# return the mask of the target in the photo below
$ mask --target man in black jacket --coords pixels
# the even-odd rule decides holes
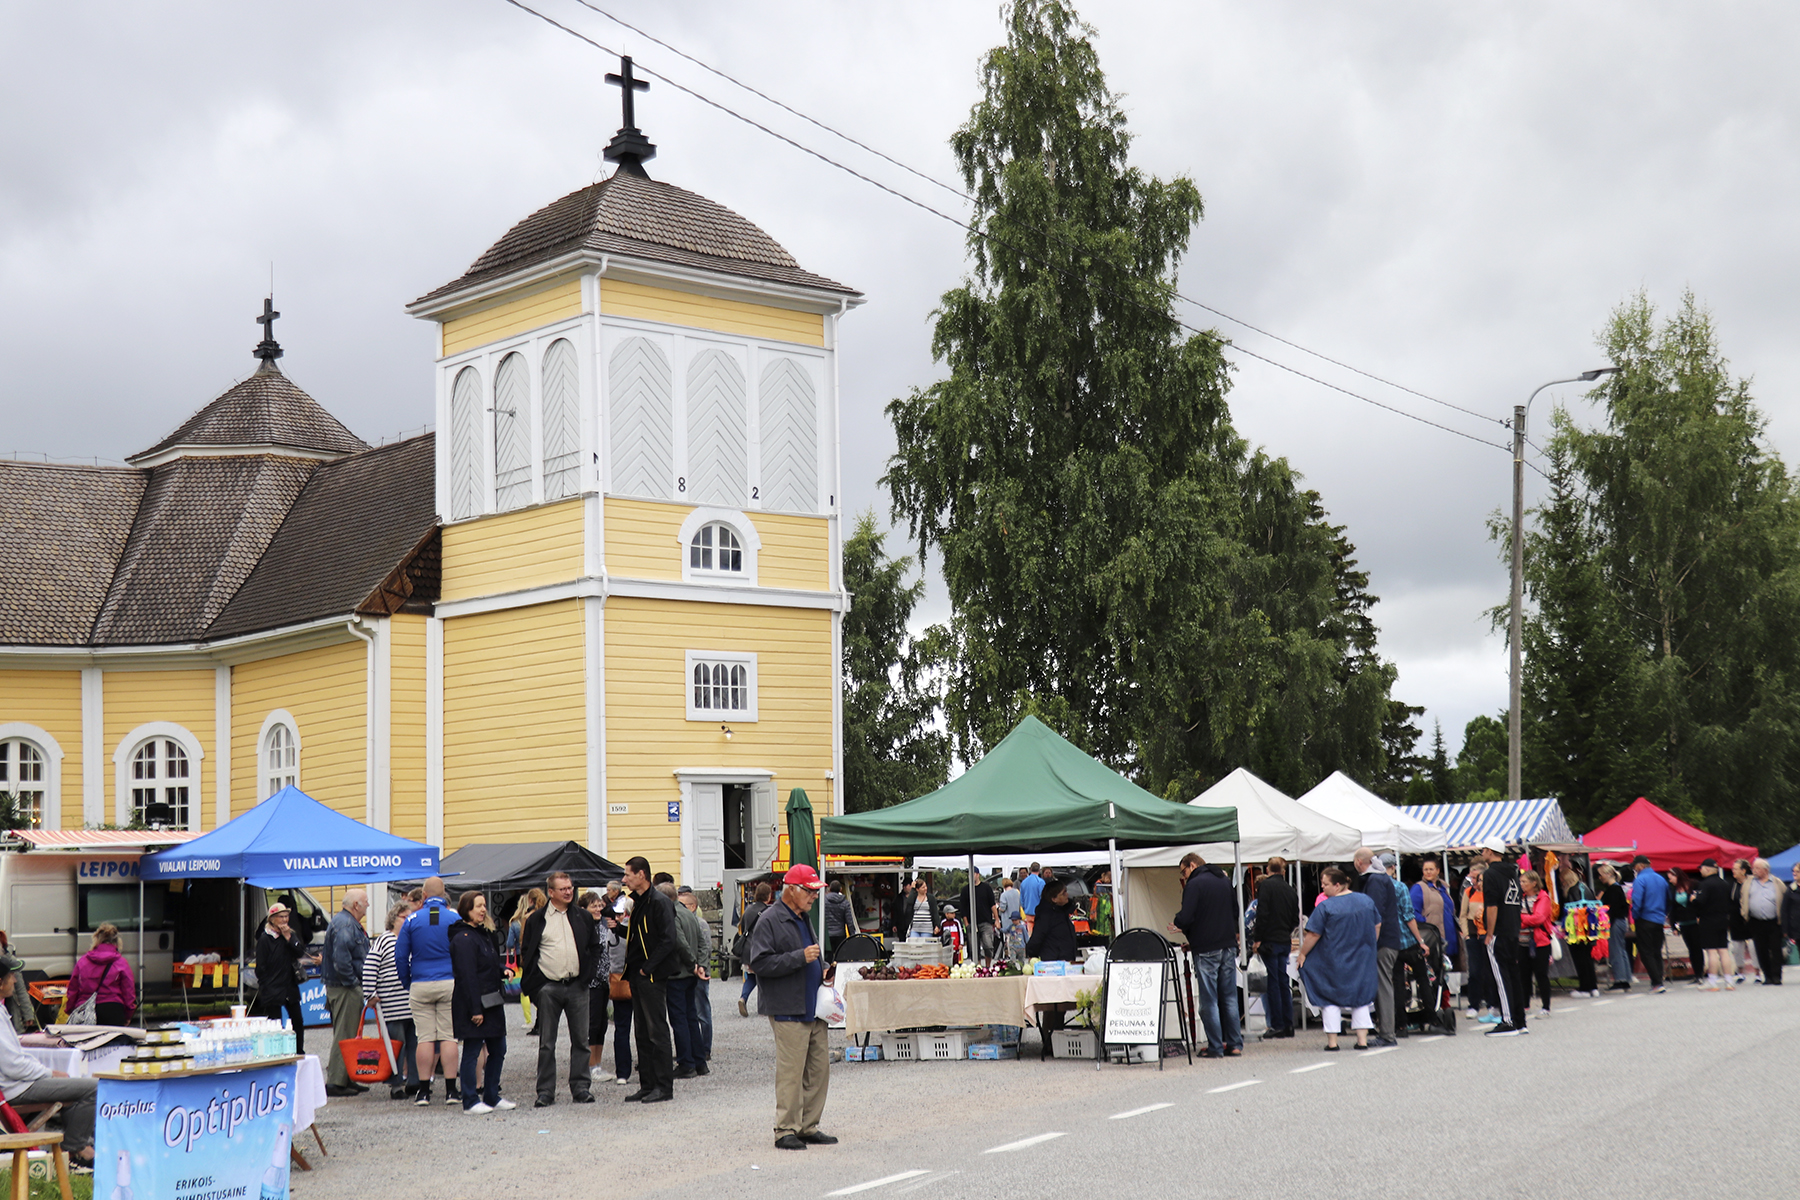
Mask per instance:
[[[573,904],[574,886],[567,872],[555,871],[545,881],[549,905],[533,913],[524,924],[520,949],[521,989],[540,1010],[536,1108],[554,1105],[556,1085],[556,1046],[559,1022],[567,1016],[570,1045],[570,1085],[573,1103],[593,1103],[587,1039],[589,988],[598,961],[593,919],[586,910]]]
[[[1267,1029],[1261,1037],[1265,1040],[1294,1037],[1293,995],[1287,969],[1293,935],[1299,924],[1298,897],[1286,877],[1286,861],[1277,855],[1268,859],[1266,871],[1259,880],[1256,896],[1257,913],[1252,933],[1253,949],[1262,960],[1267,972],[1264,1001]]]
[[[1239,943],[1236,904],[1231,882],[1218,870],[1208,866],[1200,855],[1190,852],[1182,858],[1179,868],[1184,887],[1182,907],[1173,925],[1186,935],[1196,980],[1199,1012],[1209,1043],[1203,1057],[1241,1056],[1243,1045],[1237,1002],[1237,954]]]
[[[1396,996],[1394,978],[1401,947],[1398,895],[1392,878],[1377,860],[1374,850],[1364,847],[1358,849],[1354,858],[1357,888],[1375,903],[1379,917],[1378,958],[1377,1029],[1376,1046],[1396,1046]]]
[[[655,1102],[673,1100],[673,1057],[665,987],[676,969],[678,933],[673,901],[652,886],[650,864],[641,856],[633,856],[625,865],[624,882],[636,900],[628,930],[624,975],[632,990],[633,1022],[639,1050],[639,1090],[625,1097],[626,1101]]]
[[[837,1139],[818,1130],[829,1086],[828,1026],[815,1009],[825,966],[809,915],[822,884],[812,866],[795,865],[784,875],[781,897],[761,918],[751,936],[747,959],[760,987],[759,1011],[769,1016],[776,1046],[776,1147],[789,1150],[837,1143]]]

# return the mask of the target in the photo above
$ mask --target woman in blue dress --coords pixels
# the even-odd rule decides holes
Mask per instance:
[[[1329,867],[1323,873],[1323,898],[1307,919],[1303,944],[1296,964],[1310,1002],[1321,1008],[1328,1051],[1337,1051],[1342,1011],[1349,1008],[1356,1049],[1367,1049],[1378,985],[1378,909],[1368,897],[1351,889],[1349,876],[1341,868]]]

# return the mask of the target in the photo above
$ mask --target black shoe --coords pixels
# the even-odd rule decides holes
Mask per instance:
[[[800,1140],[809,1145],[837,1145],[839,1140],[834,1136],[826,1134],[821,1131],[816,1131],[812,1133],[799,1135]]]
[[[534,1103],[534,1108],[542,1109],[553,1106],[555,1102],[554,1099],[537,1098]]]
[[[347,1085],[332,1085],[326,1087],[325,1091],[328,1097],[338,1098],[351,1097],[361,1094],[354,1087]]]
[[[789,1134],[777,1139],[774,1144],[776,1148],[787,1150],[805,1150],[807,1143],[795,1134]]]
[[[672,1089],[659,1089],[643,1097],[642,1103],[649,1103],[670,1101],[674,1099]]]
[[[390,1088],[390,1100],[402,1100],[408,1097],[409,1093],[404,1086]]]
[[[1407,1038],[1411,1036],[1411,1032],[1406,1029],[1402,1028],[1396,1030],[1396,1038]]]
[[[590,1104],[595,1102],[594,1096],[590,1093],[585,1093],[572,1096],[572,1102],[578,1104]]]
[[[1390,1047],[1397,1046],[1397,1039],[1390,1037],[1378,1037],[1374,1040],[1374,1044],[1379,1047]]]
[[[429,1084],[421,1084],[415,1094],[415,1106],[428,1106],[431,1102],[431,1090]]]
[[[366,1092],[370,1090],[368,1086],[363,1085],[353,1080],[348,1085],[358,1094]]]
[[[694,1078],[697,1073],[693,1067],[684,1065],[677,1068],[673,1075],[674,1079],[687,1079]]]
[[[694,1069],[694,1073],[698,1076],[705,1076],[710,1074],[710,1068],[705,1060],[701,1060],[696,1063]]]
[[[1260,1040],[1276,1040],[1285,1036],[1282,1030],[1270,1029],[1260,1035]]]
[[[650,1088],[645,1087],[623,1097],[624,1102],[639,1102],[645,1100],[655,1090]]]
[[[453,1104],[460,1103],[462,1098],[460,1091],[459,1084],[455,1082],[447,1082],[446,1087],[446,1104]]]

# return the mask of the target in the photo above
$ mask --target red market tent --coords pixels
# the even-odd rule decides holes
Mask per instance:
[[[1736,858],[1755,859],[1757,848],[1725,840],[1682,821],[1641,796],[1618,816],[1586,833],[1581,840],[1586,844],[1598,847],[1634,847],[1631,856],[1645,854],[1657,870],[1681,869],[1694,871],[1703,859],[1715,858],[1724,869]],[[1613,858],[1610,854],[1596,851],[1596,858]]]

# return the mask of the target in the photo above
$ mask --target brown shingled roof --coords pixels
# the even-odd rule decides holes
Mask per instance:
[[[318,466],[259,562],[207,633],[209,637],[225,637],[291,625],[322,616],[363,611],[394,612],[406,601],[434,601],[438,595],[434,556],[420,555],[431,567],[423,573],[403,569],[414,552],[425,549],[436,528],[433,435],[429,434]],[[390,596],[377,596],[390,576],[398,576]]]
[[[0,461],[0,596],[0,644],[84,645],[105,598],[147,483],[147,473],[133,469]]]
[[[132,457],[135,463],[177,446],[248,447],[274,446],[331,454],[348,454],[369,448],[365,443],[277,369],[258,371],[205,406],[162,441]]]
[[[560,255],[582,249],[704,269],[760,280],[858,296],[854,289],[802,269],[793,257],[766,233],[736,213],[701,196],[672,185],[617,172],[609,178],[565,196],[519,222],[472,264],[462,277],[419,298],[414,304],[429,301]]]

